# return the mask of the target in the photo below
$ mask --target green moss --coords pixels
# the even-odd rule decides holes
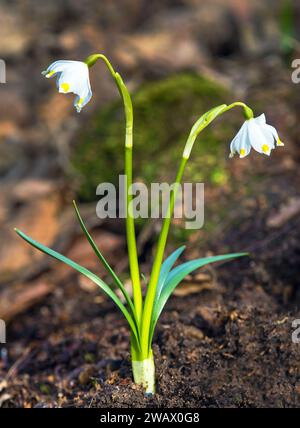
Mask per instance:
[[[230,103],[235,100],[223,87],[201,76],[190,74],[179,74],[143,85],[133,96],[134,114],[134,179],[148,184],[152,182],[173,182],[185,142],[192,125],[200,116],[211,108],[223,103]],[[228,161],[229,143],[243,122],[242,111],[234,113],[230,112],[218,119],[199,136],[194,146],[191,158],[187,165],[184,177],[184,182],[204,182],[206,199],[204,231],[210,236],[216,228],[216,224],[228,217],[228,197],[219,190],[225,186],[235,192],[237,185],[231,175],[232,163]],[[102,182],[110,182],[118,184],[118,175],[123,173],[124,162],[123,158],[124,146],[124,121],[122,105],[116,102],[99,111],[83,130],[73,154],[73,164],[80,177],[80,185],[78,189],[78,197],[85,201],[93,201],[97,199],[96,192],[97,185]],[[171,239],[173,243],[186,241],[194,231],[185,229],[182,222],[182,227],[171,227]],[[210,191],[215,187],[219,189],[216,194],[222,195],[213,204],[209,202]],[[137,229],[145,224],[144,218],[136,221]]]
[[[134,131],[134,176],[146,183],[173,180],[184,145],[191,126],[197,118],[209,109],[219,104],[231,102],[231,98],[225,89],[219,85],[203,77],[191,74],[181,74],[172,76],[160,81],[156,81],[143,85],[133,96],[135,126]],[[86,126],[81,135],[73,153],[72,162],[80,177],[79,196],[82,200],[89,201],[97,199],[95,191],[98,184],[102,182],[118,183],[118,174],[123,173],[123,161],[124,127],[122,104],[118,102],[110,105],[106,108],[100,110]],[[229,142],[238,127],[229,125],[222,119],[222,125],[207,128],[197,141],[194,148],[191,161],[188,165],[185,176],[185,181],[198,181],[218,185],[226,183],[228,179],[226,168],[228,145],[222,143]]]

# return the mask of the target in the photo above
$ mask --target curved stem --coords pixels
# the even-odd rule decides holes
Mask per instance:
[[[238,101],[229,105],[224,109],[223,113],[235,107],[242,107],[244,111],[244,115],[247,120],[251,119],[254,117],[253,110],[248,106],[245,103]]]
[[[162,263],[169,230],[174,209],[177,191],[178,187],[181,182],[186,164],[188,160],[195,141],[200,132],[204,130],[213,120],[225,112],[237,106],[242,107],[243,108],[246,119],[250,119],[254,116],[252,110],[245,104],[241,102],[236,102],[227,106],[225,104],[217,107],[204,114],[195,124],[192,128],[183,151],[181,162],[177,174],[175,182],[175,187],[171,194],[166,217],[165,217],[158,241],[156,253],[150,277],[143,313],[141,335],[141,344],[142,352],[146,358],[151,348],[150,337],[150,329],[152,314],[156,292],[156,289]]]
[[[117,86],[123,102],[125,114],[126,129],[125,140],[125,166],[126,188],[126,231],[128,250],[129,262],[133,291],[133,298],[138,324],[140,324],[142,313],[142,296],[138,260],[135,231],[134,218],[130,209],[132,198],[131,192],[130,191],[132,183],[132,159],[133,137],[133,111],[131,98],[126,86],[123,81],[119,73],[116,73],[110,62],[104,54],[92,54],[85,61],[88,66],[91,67],[100,59],[104,61],[114,79]]]

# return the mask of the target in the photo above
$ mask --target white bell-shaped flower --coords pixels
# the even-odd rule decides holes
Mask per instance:
[[[266,119],[264,113],[258,117],[246,120],[237,134],[230,144],[230,157],[237,153],[242,158],[248,155],[253,147],[258,152],[270,156],[271,150],[275,148],[275,143],[278,147],[284,145],[280,139],[275,128],[266,123]]]
[[[41,73],[47,78],[56,77],[57,86],[60,93],[74,93],[76,96],[74,102],[74,106],[78,113],[89,102],[92,96],[92,93],[89,76],[89,68],[87,64],[81,61],[59,60],[53,63],[44,71]]]

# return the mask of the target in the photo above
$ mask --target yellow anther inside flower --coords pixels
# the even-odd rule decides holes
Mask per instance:
[[[280,146],[284,146],[284,143],[279,139],[281,138],[278,138],[277,145]]]
[[[262,149],[262,150],[264,153],[268,153],[269,151],[269,146],[267,144],[263,144]]]
[[[69,91],[70,87],[71,86],[67,83],[65,82],[61,84],[61,87],[62,89],[65,93]]]
[[[243,148],[241,149],[240,150],[240,154],[241,156],[245,156],[246,152],[244,148]]]
[[[77,104],[79,106],[81,106],[83,102],[83,98],[80,98]]]

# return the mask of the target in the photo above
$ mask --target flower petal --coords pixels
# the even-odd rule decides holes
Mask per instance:
[[[57,76],[56,84],[60,93],[73,93],[76,95],[74,105],[77,111],[80,112],[83,106],[87,104],[91,98],[92,94],[89,76],[89,70],[86,63],[79,61],[60,60],[51,64],[43,74],[47,77]]]
[[[259,116],[253,119],[254,122],[259,125],[265,125],[266,123],[266,118],[264,113]]]
[[[246,126],[244,134],[241,139],[239,147],[239,152],[240,158],[244,158],[245,157],[249,154],[251,150],[251,146],[249,138],[249,133],[248,126]]]
[[[241,128],[234,139],[232,141],[230,145],[230,157],[233,157],[234,154],[237,153],[239,154],[240,158],[242,158],[246,156],[250,153],[251,149],[251,147],[248,136],[248,121],[246,121]]]
[[[77,112],[80,113],[80,112],[85,105],[89,102],[92,96],[92,92],[91,89],[88,93],[76,96],[74,102],[74,106]]]
[[[258,152],[270,156],[271,150],[275,149],[275,142],[277,145],[284,145],[281,141],[276,130],[273,126],[267,124],[266,119],[264,113],[258,117],[246,120],[234,139],[232,141],[230,146],[231,152],[230,157],[232,157],[235,153],[239,153],[241,159],[250,153],[251,147],[252,147]]]
[[[262,126],[257,125],[253,120],[249,126],[249,137],[251,145],[256,151],[263,154],[270,155],[271,151],[274,147],[274,139],[272,133],[266,127],[266,125]]]
[[[284,146],[284,144],[281,140],[276,129],[272,126],[270,125],[266,125],[272,134],[275,140],[277,146]]]
[[[58,73],[60,73],[64,71],[73,63],[77,63],[80,61],[61,60],[60,60],[53,62],[47,69],[47,70],[42,72],[43,75],[47,78],[49,78],[54,76]]]

